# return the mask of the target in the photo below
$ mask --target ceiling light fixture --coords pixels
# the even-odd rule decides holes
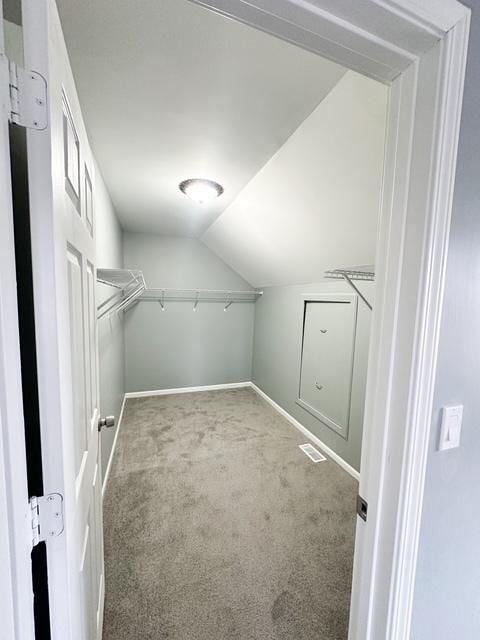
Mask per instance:
[[[186,195],[197,203],[202,204],[213,200],[221,195],[224,190],[222,186],[213,180],[194,178],[196,179],[189,179],[182,181],[179,185],[179,189]]]

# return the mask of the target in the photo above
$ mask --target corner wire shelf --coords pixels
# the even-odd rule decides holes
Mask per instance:
[[[356,293],[360,297],[370,310],[373,309],[372,305],[354,283],[353,281],[375,281],[375,272],[373,264],[366,266],[362,266],[347,268],[341,268],[325,271],[325,278],[331,279],[344,280]]]
[[[158,288],[147,288],[140,296],[140,301],[158,302],[164,311],[167,302],[177,302],[181,301],[193,303],[193,309],[196,310],[199,303],[204,302],[223,303],[225,312],[233,303],[246,303],[255,302],[263,293],[262,291],[250,290],[237,291],[233,290],[186,289]]]
[[[97,282],[113,287],[118,290],[110,296],[99,305],[97,309],[97,315],[98,319],[126,310],[136,301],[137,301],[146,288],[144,277],[142,271],[138,270],[118,269],[97,269]]]

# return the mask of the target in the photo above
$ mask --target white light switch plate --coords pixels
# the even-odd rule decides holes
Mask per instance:
[[[440,436],[439,445],[439,450],[441,451],[458,447],[460,444],[460,438],[463,410],[463,405],[453,405],[451,406],[444,406],[442,409],[442,415]]]

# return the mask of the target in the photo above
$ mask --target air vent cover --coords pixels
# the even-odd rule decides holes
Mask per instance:
[[[307,444],[299,445],[299,447],[312,461],[316,463],[318,462],[325,461],[326,457],[321,454],[312,444],[308,443]]]

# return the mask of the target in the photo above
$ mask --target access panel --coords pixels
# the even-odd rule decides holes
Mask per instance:
[[[346,439],[348,436],[355,344],[357,309],[357,297],[353,295],[331,295],[305,301],[300,382],[298,404]]]

